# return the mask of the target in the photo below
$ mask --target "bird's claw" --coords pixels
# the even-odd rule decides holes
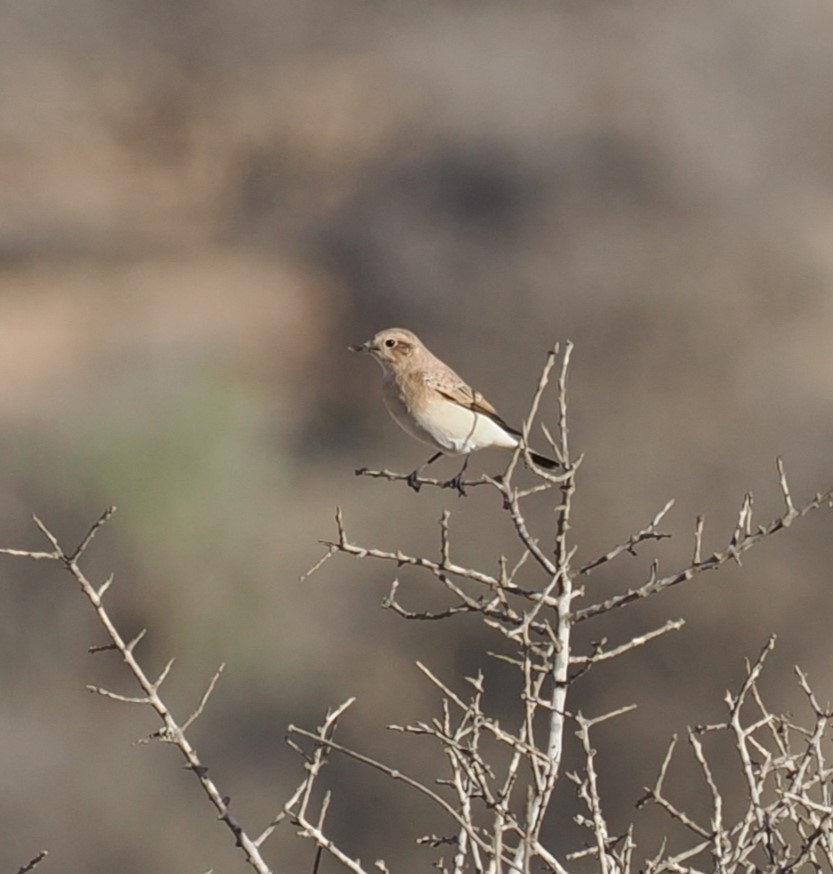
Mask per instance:
[[[418,476],[419,472],[418,468],[409,474],[406,479],[407,485],[411,488],[418,493],[420,490],[422,483],[420,482]]]
[[[462,479],[462,471],[460,474],[444,483],[443,484],[443,488],[454,489],[458,492],[458,495],[462,497],[467,496],[467,493],[464,487]]]

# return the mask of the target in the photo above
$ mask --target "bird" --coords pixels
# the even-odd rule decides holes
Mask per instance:
[[[369,354],[379,363],[383,372],[383,400],[388,411],[396,423],[408,434],[438,450],[408,477],[408,484],[418,492],[420,472],[443,455],[466,455],[464,463],[458,475],[444,485],[463,494],[462,476],[467,466],[471,452],[490,447],[514,450],[524,441],[522,433],[506,423],[482,394],[472,388],[449,366],[433,354],[412,331],[397,327],[383,330],[364,343],[348,347],[350,351]],[[548,470],[557,469],[559,462],[529,450],[529,456],[536,465]]]

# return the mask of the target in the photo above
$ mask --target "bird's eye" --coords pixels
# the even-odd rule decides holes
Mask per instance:
[[[388,338],[385,342],[385,346],[388,348],[392,348],[396,346],[397,341],[393,338]]]

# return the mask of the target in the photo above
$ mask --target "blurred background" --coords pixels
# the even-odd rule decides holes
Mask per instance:
[[[92,547],[84,567],[95,580],[116,573],[108,604],[125,635],[149,628],[140,652],[150,671],[177,657],[166,693],[177,716],[190,713],[220,660],[229,665],[192,739],[244,826],[258,834],[301,779],[300,762],[283,744],[288,723],[317,726],[327,708],[357,695],[339,738],[419,774],[438,771],[437,751],[383,727],[438,713],[439,699],[413,665],[419,658],[448,680],[484,668],[498,711],[513,704],[512,678],[481,654],[496,642],[471,622],[412,625],[379,608],[396,569],[336,558],[304,584],[298,578],[320,555],[338,504],[358,544],[436,554],[438,516],[449,507],[458,558],[488,570],[519,552],[493,494],[412,493],[402,485],[355,478],[359,465],[410,470],[427,455],[389,420],[379,400],[379,368],[345,351],[385,326],[406,325],[488,396],[511,422],[522,421],[548,347],[569,337],[575,344],[571,382],[572,446],[584,455],[573,523],[580,560],[589,560],[642,527],[671,496],[678,502],[662,529],[676,536],[654,549],[667,570],[688,561],[695,515],[705,514],[705,549],[725,547],[745,490],[754,490],[757,522],[783,512],[773,459],[783,454],[797,503],[833,485],[833,148],[833,9],[825,3],[514,2],[158,2],[154,0],[9,0],[0,13],[0,543],[40,549],[31,514],[37,513],[69,547],[111,502],[120,510]],[[38,871],[244,871],[244,862],[172,748],[134,743],[157,727],[148,711],[92,697],[87,682],[134,694],[128,676],[111,654],[86,654],[104,639],[85,600],[57,567],[4,558],[0,566],[0,775],[0,868],[13,871],[45,847],[51,854]],[[589,676],[575,692],[588,717],[635,701],[641,709],[599,731],[600,768],[614,832],[637,816],[646,854],[656,852],[668,824],[654,813],[633,811],[673,732],[721,718],[723,695],[774,631],[780,639],[763,681],[771,706],[803,714],[791,667],[801,663],[822,702],[830,697],[830,517],[822,511],[758,548],[736,567],[639,605],[586,634],[619,640],[681,615],[686,629]],[[347,850],[369,862],[384,856],[392,871],[423,871],[434,856],[413,840],[441,826],[419,798],[371,773],[333,762],[330,828]],[[311,871],[313,850],[284,823],[265,849],[276,871]],[[641,583],[653,552],[647,549],[590,578],[594,596]],[[551,822],[552,849],[575,848],[573,789],[563,786]],[[401,570],[402,598],[413,610],[437,600],[429,580]],[[702,802],[698,782],[678,779],[679,801]],[[471,469],[496,473],[506,459],[484,452]],[[538,504],[533,523],[545,537],[552,512]]]

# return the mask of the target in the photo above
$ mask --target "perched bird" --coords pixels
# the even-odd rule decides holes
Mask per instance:
[[[463,493],[461,479],[471,452],[488,447],[515,449],[522,441],[522,434],[504,421],[489,402],[478,392],[474,390],[451,368],[431,353],[414,333],[402,328],[390,328],[377,333],[372,339],[360,345],[349,347],[350,351],[368,353],[381,365],[384,374],[383,398],[390,415],[408,434],[440,450],[409,476],[409,484],[418,491],[417,477],[421,470],[444,454],[467,456],[459,475],[445,485]],[[554,469],[559,466],[556,461],[530,451],[531,460],[542,468]]]

